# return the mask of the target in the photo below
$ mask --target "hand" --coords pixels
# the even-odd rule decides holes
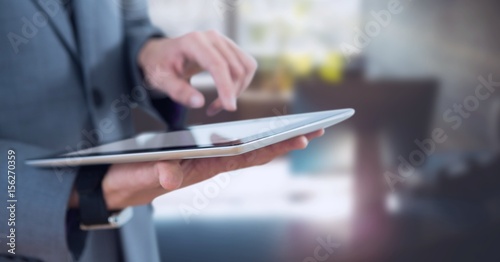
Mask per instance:
[[[236,99],[249,85],[258,66],[254,58],[245,53],[231,40],[215,31],[211,30],[206,32],[196,32],[172,39],[163,38],[151,39],[143,47],[138,58],[138,62],[143,71],[147,81],[155,88],[169,95],[175,101],[190,108],[199,108],[204,106],[205,102],[203,95],[190,84],[190,78],[194,75],[203,71],[208,71],[212,76],[215,82],[218,94],[218,98],[208,107],[207,114],[211,116],[216,114],[223,109],[230,111],[236,111]]]
[[[290,151],[305,148],[310,140],[323,135],[324,130],[320,130],[313,133],[295,138],[263,148],[237,156],[196,159],[138,163],[124,164],[117,164],[112,166],[104,178],[102,186],[104,195],[107,205],[110,210],[115,210],[122,209],[129,206],[141,205],[149,203],[155,198],[163,194],[204,181],[220,173],[253,166],[265,164],[273,159]],[[79,203],[75,199],[74,202]]]

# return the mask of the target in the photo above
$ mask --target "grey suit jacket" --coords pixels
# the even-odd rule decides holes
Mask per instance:
[[[4,237],[10,233],[11,228],[15,229],[15,255],[35,258],[45,261],[72,261],[66,239],[66,221],[67,205],[77,169],[69,168],[47,169],[33,168],[24,164],[25,159],[75,150],[132,136],[134,132],[131,121],[130,110],[137,104],[154,114],[148,94],[141,84],[140,74],[136,64],[136,56],[143,43],[149,38],[161,34],[149,21],[144,0],[74,0],[73,4],[66,0],[30,0],[12,1],[0,1],[0,204],[0,260],[11,248],[5,244],[13,239]],[[92,231],[88,234],[84,252],[81,261],[160,261],[152,222],[150,206],[135,207],[133,220],[119,230]],[[7,195],[7,152],[10,148],[15,151],[15,193],[12,198]],[[9,199],[15,199],[15,227],[7,226],[7,218],[12,215],[6,207]],[[74,16],[75,25],[71,23],[70,15]]]

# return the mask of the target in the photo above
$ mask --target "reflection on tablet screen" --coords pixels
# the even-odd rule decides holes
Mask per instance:
[[[161,150],[200,148],[235,145],[252,141],[307,124],[320,119],[303,116],[292,115],[286,116],[224,123],[196,126],[191,127],[183,131],[179,131],[163,133],[144,134],[137,137],[79,151],[67,154],[65,156],[75,156],[131,153]],[[324,114],[323,118],[329,117]]]

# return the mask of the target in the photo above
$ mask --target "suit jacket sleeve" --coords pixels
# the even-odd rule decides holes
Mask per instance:
[[[143,46],[150,38],[157,37],[163,37],[164,35],[161,30],[152,25],[148,15],[147,1],[141,0],[123,0],[123,19],[124,21],[126,41],[128,52],[128,57],[131,76],[135,86],[143,84],[143,77],[137,62],[138,55]]]
[[[0,212],[1,221],[0,226],[0,232],[2,236],[0,240],[2,247],[0,251],[0,259],[6,255],[11,255],[8,251],[13,245],[5,245],[13,240],[4,237],[10,234],[14,229],[15,241],[15,247],[14,251],[16,255],[35,258],[45,261],[67,261],[71,254],[60,254],[67,251],[65,220],[69,198],[76,173],[74,169],[70,168],[59,169],[51,168],[42,169],[29,166],[24,163],[26,159],[47,155],[49,152],[41,148],[14,141],[0,140],[0,170],[1,188],[0,201],[2,205]],[[15,162],[8,163],[8,150],[15,151]],[[8,180],[8,164],[14,167],[12,175]],[[12,191],[8,194],[7,185],[16,187]],[[6,218],[12,223],[8,224]],[[7,202],[9,200],[18,202]],[[11,207],[7,210],[6,206]]]
[[[138,88],[147,93],[153,98],[152,101],[142,101],[139,103],[145,111],[165,121],[169,126],[170,131],[184,128],[184,121],[186,112],[185,108],[174,102],[168,97],[155,97],[150,90],[143,90],[147,85],[144,80],[141,70],[137,63],[137,58],[140,51],[148,39],[155,37],[163,37],[165,36],[161,30],[152,25],[148,15],[147,1],[141,0],[123,0],[123,14],[128,55],[129,66],[134,89]],[[150,111],[153,107],[155,112]]]

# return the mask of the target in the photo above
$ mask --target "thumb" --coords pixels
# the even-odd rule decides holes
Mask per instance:
[[[180,188],[183,182],[184,175],[180,165],[178,161],[163,161],[155,163],[155,169],[158,176],[159,181],[162,188],[168,191],[173,191]]]
[[[204,106],[205,100],[202,93],[197,90],[189,83],[189,79],[185,79],[178,76],[174,74],[166,72],[150,75],[149,82],[157,89],[167,94],[173,100],[178,103],[188,107],[195,108],[200,108]]]

